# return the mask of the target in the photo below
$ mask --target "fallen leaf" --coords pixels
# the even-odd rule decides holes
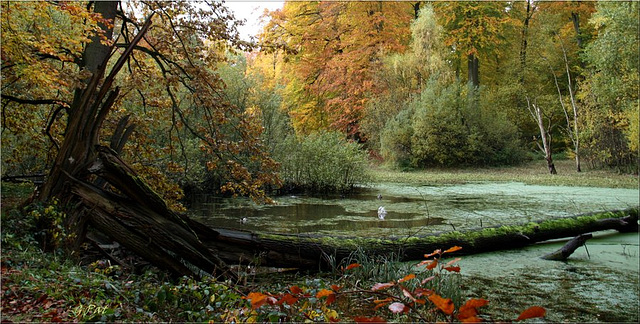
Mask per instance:
[[[396,314],[400,313],[404,311],[406,306],[402,303],[398,302],[393,302],[395,303],[390,304],[388,308],[392,313]]]
[[[376,291],[384,289],[391,287],[392,287],[396,284],[394,282],[391,282],[387,283],[378,283],[374,284],[374,285],[371,290],[374,291]]]
[[[348,265],[345,270],[350,270],[354,268],[360,267],[362,265],[357,263],[353,263],[349,265]]]
[[[317,293],[316,296],[318,298],[319,298],[332,295],[335,293],[331,290],[323,289]]]
[[[516,320],[517,321],[523,320],[531,318],[543,317],[546,315],[546,311],[543,307],[537,306],[533,306],[523,311]]]
[[[358,316],[353,318],[353,320],[357,323],[386,323],[386,320],[378,316],[370,317],[361,316]]]
[[[437,260],[431,260],[433,261],[429,264],[428,264],[426,268],[429,270],[431,270],[435,268],[437,266],[438,262]]]
[[[289,305],[291,305],[295,304],[298,300],[298,298],[297,298],[292,295],[287,293],[276,303],[279,305],[281,305],[285,303]]]
[[[292,294],[299,294],[303,293],[303,290],[297,286],[294,286],[290,287],[290,290]]]
[[[447,298],[446,299],[436,294],[432,294],[427,298],[431,301],[443,312],[448,315],[452,314],[454,309],[454,305],[451,299]]]
[[[410,280],[416,277],[416,275],[414,274],[410,274],[408,275],[407,275],[403,278],[399,280],[398,279],[398,283],[400,283],[404,282],[408,280]]]

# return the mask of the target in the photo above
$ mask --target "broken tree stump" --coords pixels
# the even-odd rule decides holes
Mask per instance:
[[[574,253],[575,250],[584,245],[587,240],[594,236],[590,233],[586,233],[575,237],[569,241],[561,248],[556,251],[543,256],[540,258],[547,260],[563,261],[567,259],[570,255]]]

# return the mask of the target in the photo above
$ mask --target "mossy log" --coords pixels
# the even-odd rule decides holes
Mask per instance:
[[[263,234],[242,231],[215,229],[209,234],[202,232],[197,233],[203,243],[215,251],[225,262],[281,267],[315,270],[322,269],[347,258],[355,251],[360,250],[370,254],[398,254],[401,260],[421,260],[425,254],[438,249],[446,249],[453,246],[461,246],[462,250],[455,254],[464,255],[522,247],[547,240],[573,237],[581,234],[606,230],[617,230],[621,232],[629,232],[638,231],[638,208],[631,208],[627,210],[604,212],[557,218],[517,225],[481,228],[464,231],[451,231],[411,237],[379,238],[349,237],[335,237],[304,235],[285,235]]]

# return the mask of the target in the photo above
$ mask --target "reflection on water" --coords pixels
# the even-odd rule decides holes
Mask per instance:
[[[354,196],[317,198],[311,197],[276,197],[278,206],[258,206],[245,199],[223,199],[211,197],[201,197],[191,205],[191,211],[202,221],[212,226],[238,228],[257,231],[289,233],[314,233],[355,236],[419,235],[432,232],[507,224],[515,224],[557,216],[566,216],[584,213],[633,207],[639,204],[639,190],[572,187],[529,186],[519,183],[477,183],[471,184],[444,186],[409,186],[401,184],[379,184]],[[595,237],[587,242],[590,254],[583,248],[578,249],[566,262],[541,260],[540,256],[556,250],[565,242],[544,243],[515,250],[500,251],[464,257],[460,260],[463,290],[469,298],[486,298],[491,301],[483,312],[496,320],[515,319],[520,311],[537,304],[547,309],[547,322],[638,321],[638,303],[639,245],[637,232],[603,237]],[[388,213],[385,220],[377,220],[378,206],[384,206]],[[247,223],[241,224],[241,218],[247,218]]]
[[[523,223],[555,216],[566,216],[604,210],[620,209],[638,205],[638,190],[555,186],[532,186],[519,183],[475,183],[459,185],[429,186],[410,186],[402,184],[387,183],[377,185],[348,197],[332,196],[323,198],[299,196],[274,197],[278,205],[259,206],[246,199],[226,199],[211,197],[197,197],[190,208],[193,214],[202,221],[214,227],[237,228],[255,231],[287,233],[318,233],[353,236],[362,235],[403,236],[450,230]],[[384,221],[377,218],[377,208],[383,205],[388,213]],[[239,222],[246,217],[246,223]]]

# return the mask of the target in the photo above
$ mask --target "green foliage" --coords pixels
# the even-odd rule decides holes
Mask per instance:
[[[638,48],[639,9],[637,2],[609,2],[596,4],[596,11],[590,21],[598,33],[598,37],[586,47],[583,56],[590,66],[590,72],[582,86],[580,95],[585,104],[582,122],[583,131],[581,140],[584,144],[584,153],[594,166],[608,166],[637,173],[638,143],[638,88],[640,84],[638,66],[639,55]]]
[[[521,148],[516,127],[508,121],[505,115],[494,110],[493,106],[481,96],[474,92],[468,93],[469,89],[459,83],[444,83],[435,75],[427,83],[420,97],[409,102],[407,107],[386,125],[381,138],[383,157],[401,167],[411,166],[416,167],[488,166],[493,165],[517,164],[525,158],[524,152]]]
[[[366,153],[362,151],[357,143],[345,140],[342,134],[335,132],[318,132],[302,138],[290,137],[278,148],[275,154],[275,159],[281,163],[281,176],[285,182],[284,189],[289,190],[309,190],[316,193],[329,192],[343,192],[351,190],[358,184],[364,184],[369,180],[366,171],[368,164]]]

